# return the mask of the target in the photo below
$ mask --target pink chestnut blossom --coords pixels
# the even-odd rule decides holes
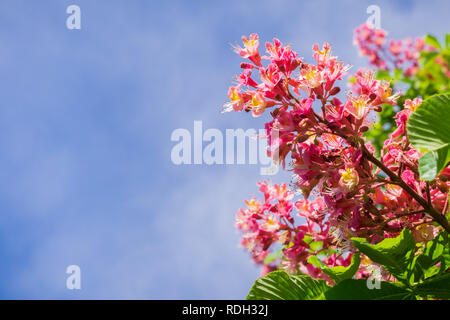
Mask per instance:
[[[381,70],[403,69],[405,77],[411,77],[418,71],[418,60],[420,56],[420,51],[430,51],[434,49],[426,45],[422,38],[415,38],[414,41],[409,38],[402,40],[398,40],[390,39],[386,46],[387,38],[387,32],[382,29],[376,29],[366,23],[355,29],[354,36],[354,43],[358,48],[361,55],[368,57],[371,65]]]
[[[234,51],[244,58],[247,58],[252,61],[255,65],[260,66],[261,64],[261,58],[258,51],[259,45],[259,38],[257,34],[251,34],[249,38],[245,37],[247,36],[242,36],[242,40],[244,45],[244,48],[241,47],[237,45],[233,47]]]
[[[245,48],[238,48],[236,53],[249,60],[241,65],[245,69],[238,78],[238,84],[229,89],[229,101],[224,106],[224,111],[250,111],[254,117],[267,113],[270,118],[265,124],[270,156],[292,173],[291,187],[285,184],[257,183],[262,196],[245,201],[246,206],[236,213],[236,226],[242,233],[242,244],[250,253],[254,262],[264,266],[263,272],[282,268],[294,273],[302,272],[331,281],[321,270],[307,261],[310,256],[317,256],[327,266],[348,266],[355,251],[350,238],[362,237],[373,243],[396,236],[405,228],[412,230],[417,240],[425,242],[433,238],[438,230],[430,228],[431,217],[425,214],[422,206],[411,193],[411,190],[431,204],[437,210],[443,211],[448,205],[448,194],[450,187],[450,167],[444,169],[437,180],[430,184],[420,180],[418,174],[418,163],[421,153],[410,144],[406,132],[406,123],[409,117],[422,102],[420,98],[405,101],[404,109],[395,115],[396,128],[384,143],[379,160],[382,165],[375,161],[374,148],[362,135],[370,125],[370,113],[382,110],[382,104],[396,105],[399,94],[392,92],[389,82],[376,80],[373,72],[366,69],[358,69],[351,90],[341,97],[336,97],[340,90],[339,82],[349,68],[331,54],[331,46],[327,43],[313,46],[314,63],[308,64],[294,52],[289,45],[283,45],[277,38],[266,44],[267,54],[260,59],[258,37],[255,33],[248,39],[243,37]],[[365,25],[356,30],[355,40],[363,54],[370,55],[372,64],[380,68],[389,68],[381,56],[386,40],[386,31],[374,30]],[[396,65],[414,65],[417,50],[424,49],[423,41],[417,40],[390,41],[388,50],[395,58]],[[360,279],[370,274],[370,262],[362,256],[363,261],[357,274]],[[268,254],[278,252],[276,259],[268,259]],[[297,198],[296,193],[303,194],[303,198]]]

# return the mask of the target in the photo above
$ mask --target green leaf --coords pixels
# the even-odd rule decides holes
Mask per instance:
[[[274,271],[263,277],[256,280],[247,297],[247,300],[313,300],[322,299],[324,292],[328,290],[329,288],[324,280],[320,280],[314,279],[308,276],[298,275],[289,275],[284,271]]]
[[[421,51],[420,56],[421,54],[421,58],[423,58],[425,62],[426,63],[432,60],[433,62],[438,55],[439,55],[439,52],[433,51]]]
[[[436,176],[438,171],[437,164],[437,158],[436,160],[437,155],[433,152],[429,152],[422,156],[419,160],[419,174],[422,179],[427,180],[433,180]]]
[[[435,95],[425,100],[410,117],[407,123],[408,137],[410,141],[419,151],[424,152],[434,151],[447,146],[450,144],[450,121],[445,121],[450,119],[450,94],[441,94],[439,95]]]
[[[388,238],[375,245],[368,243],[366,239],[362,238],[352,238],[353,243],[361,252],[365,254],[373,261],[380,264],[394,276],[398,279],[407,282],[407,275],[404,273],[407,271],[407,267],[411,262],[414,257],[415,243],[414,239],[410,231],[405,228],[397,238]]]
[[[428,269],[423,271],[423,277],[425,278],[429,278],[438,274],[441,274],[443,269],[441,267],[435,266],[433,266],[429,268]]]
[[[425,154],[419,159],[419,172],[421,179],[429,181],[434,180],[438,173],[442,171],[446,166],[446,165],[450,160],[450,147],[444,147],[436,151],[432,151]]]
[[[424,40],[426,44],[427,44],[439,49],[441,48],[441,46],[439,42],[436,37],[435,37],[431,35],[427,35]]]
[[[412,113],[407,123],[407,127],[408,137],[413,146],[421,152],[426,152],[432,154],[425,154],[419,161],[419,169],[422,179],[430,180],[434,179],[447,164],[450,159],[450,94],[435,95],[423,101],[416,111]]]
[[[360,263],[360,256],[359,252],[353,255],[351,264],[347,267],[339,266],[333,267],[331,268],[326,265],[315,256],[309,256],[308,262],[314,265],[320,269],[330,277],[336,284],[344,280],[352,278],[358,270]]]
[[[399,68],[395,68],[397,69],[394,69],[394,79],[397,80],[401,79],[403,75],[404,72],[405,71]]]
[[[445,36],[445,40],[446,48],[449,49],[450,49],[450,34],[447,33]]]
[[[445,270],[448,258],[450,261],[450,254],[449,250],[450,246],[450,240],[446,232],[442,232],[431,241],[427,242],[423,249],[422,253],[416,256],[409,268],[410,282],[411,283],[417,282],[425,278],[441,273]],[[441,269],[435,265],[441,262]]]
[[[320,251],[323,247],[323,242],[321,241],[311,241],[313,242],[309,243],[310,249],[314,251]]]
[[[440,275],[430,278],[419,284],[415,288],[415,293],[420,296],[424,297],[428,296],[429,297],[440,299],[450,299],[450,273],[445,273],[447,274]]]
[[[278,257],[277,255],[273,253],[269,253],[264,259],[264,264],[267,265],[268,265],[277,259]]]
[[[380,289],[374,288],[369,290],[367,282],[372,280],[362,280],[346,279],[325,293],[325,298],[329,300],[395,300],[414,299],[414,295],[409,290],[397,283],[380,281]]]
[[[384,70],[377,70],[376,75],[376,79],[381,80],[385,80],[390,81],[392,78],[389,72]]]
[[[428,242],[425,247],[422,253],[418,257],[418,262],[423,269],[427,269],[440,261],[442,256],[445,252],[445,249],[450,246],[450,240],[448,235],[444,230],[433,240]]]

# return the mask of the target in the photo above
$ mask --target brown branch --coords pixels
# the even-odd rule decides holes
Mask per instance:
[[[384,221],[384,222],[380,224],[380,228],[382,228],[388,224],[390,222],[397,219],[407,216],[415,215],[417,214],[424,213],[427,211],[423,210],[417,210],[419,211],[415,211],[403,213],[399,214],[394,217],[389,218]]]
[[[450,225],[446,218],[440,213],[422,197],[418,194],[396,174],[388,168],[379,160],[371,153],[368,151],[363,140],[360,138],[360,144],[363,152],[367,159],[368,160],[373,163],[385,173],[392,181],[397,183],[401,187],[416,200],[433,219],[438,223],[450,234]]]
[[[426,183],[426,190],[428,205],[430,206],[432,205],[431,201],[430,186],[428,180]]]

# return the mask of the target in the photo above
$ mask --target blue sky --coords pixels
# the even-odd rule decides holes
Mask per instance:
[[[0,149],[0,299],[239,299],[244,297],[260,271],[252,265],[246,252],[238,247],[239,237],[234,228],[234,216],[243,199],[257,194],[255,183],[260,179],[259,166],[241,165],[175,165],[170,161],[171,133],[176,128],[193,129],[193,120],[202,120],[204,128],[262,128],[264,119],[255,119],[245,114],[219,114],[231,80],[239,70],[240,58],[230,50],[230,44],[253,32],[258,32],[263,43],[275,37],[292,45],[300,55],[310,59],[312,44],[327,41],[333,45],[334,54],[356,67],[366,64],[352,45],[352,29],[367,20],[366,7],[372,3],[381,7],[381,25],[392,37],[421,36],[431,32],[440,37],[450,30],[449,1],[228,1],[54,0],[38,1],[2,0],[0,4]],[[80,265],[82,274],[82,290],[67,290],[65,269],[70,264]],[[82,15],[82,30],[68,30],[65,25],[67,6],[79,4]],[[288,176],[282,173],[271,179],[279,182]]]

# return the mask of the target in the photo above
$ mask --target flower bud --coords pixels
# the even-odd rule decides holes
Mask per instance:
[[[342,104],[342,102],[337,98],[333,98],[332,101],[333,105],[337,106],[341,106]]]
[[[245,69],[251,69],[255,67],[252,65],[252,64],[244,62],[243,62],[240,64],[240,68]]]
[[[330,91],[330,90],[334,84],[334,81],[327,81],[325,85],[325,89],[326,91]]]
[[[340,87],[335,87],[330,91],[330,95],[332,96],[338,94],[340,91]]]
[[[382,107],[381,106],[377,106],[372,109],[376,112],[381,112],[382,111]]]
[[[313,89],[314,93],[316,93],[317,97],[317,98],[321,99],[323,95],[323,89],[321,85],[318,86]]]
[[[275,109],[271,112],[270,113],[274,118],[278,115],[280,108],[277,108]]]
[[[294,59],[291,63],[290,67],[290,71],[294,71],[300,64],[301,62],[302,61],[298,59]]]
[[[367,132],[369,128],[367,127],[369,126],[363,126],[360,128],[360,132]]]

